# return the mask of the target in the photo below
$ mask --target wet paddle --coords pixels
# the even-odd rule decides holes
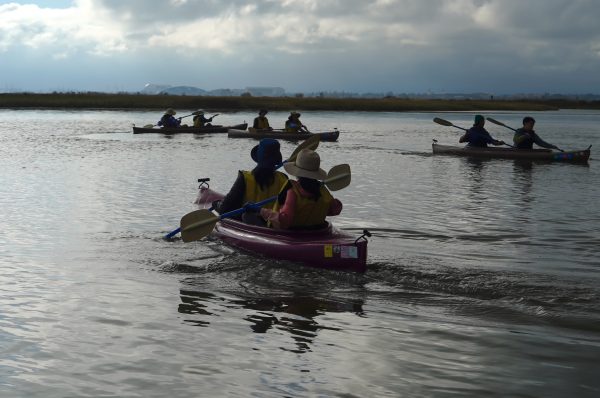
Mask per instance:
[[[453,127],[466,131],[468,131],[467,129],[457,126],[450,122],[446,120],[439,118],[435,117],[433,120],[435,123],[446,126]]]
[[[517,130],[501,122],[489,117],[485,118],[492,123],[502,126],[511,130],[515,132],[517,132]],[[564,152],[565,151],[559,148],[557,146],[556,149],[562,152]]]
[[[315,135],[302,142],[292,153],[289,158],[276,166],[276,170],[282,167],[284,163],[289,162],[294,162],[299,152],[304,149],[308,149],[315,150],[318,148],[320,141],[320,137],[317,135]],[[165,235],[164,237],[165,241],[170,239],[181,231],[181,226]],[[339,184],[338,180],[330,182],[335,187]],[[340,168],[335,172],[340,174]],[[211,211],[214,210],[212,207],[207,210]],[[330,172],[334,170],[334,169],[339,166],[335,166]],[[348,167],[348,169],[348,175],[350,172]],[[338,190],[330,188],[332,190]]]
[[[262,201],[246,205],[239,209],[224,213],[218,216],[213,213],[209,210],[203,209],[194,211],[183,216],[180,223],[181,235],[183,242],[189,242],[199,240],[211,233],[218,221],[239,215],[250,209],[259,209],[264,205],[277,200],[278,196],[274,196]],[[351,173],[349,164],[342,164],[333,167],[328,173],[327,177],[322,183],[333,191],[342,189],[349,185],[351,181]]]
[[[450,122],[446,120],[439,118],[437,118],[437,117],[433,119],[434,122],[441,125],[454,127],[460,129],[464,131],[468,131],[469,130],[458,126],[457,126]],[[509,147],[514,148],[513,146],[504,142],[503,143],[502,145],[505,145]],[[491,121],[489,117],[488,120],[490,120]]]

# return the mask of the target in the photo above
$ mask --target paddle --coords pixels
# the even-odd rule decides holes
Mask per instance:
[[[145,128],[152,128],[158,126],[158,124],[153,124],[155,125],[149,124],[148,124],[143,127]],[[193,113],[188,115],[187,115],[177,118],[180,120],[187,117],[194,115]],[[212,118],[211,119],[212,121]]]
[[[439,124],[441,125],[454,127],[465,131],[467,131],[469,130],[458,126],[457,126],[450,122],[446,120],[439,118],[437,118],[437,117],[433,119],[434,122]],[[504,142],[503,141],[503,145],[505,145],[514,148],[513,146]],[[491,121],[489,117],[488,120],[490,120]]]
[[[468,131],[467,129],[457,126],[450,122],[446,120],[439,118],[437,118],[437,117],[433,119],[434,122],[441,125],[453,127],[466,131]]]
[[[501,122],[489,117],[485,118],[492,123],[505,127],[515,132],[517,132],[517,130]],[[559,148],[557,146],[556,149],[562,152],[564,152],[565,151]]]
[[[320,141],[320,137],[317,135],[315,135],[302,142],[292,153],[288,159],[277,165],[276,166],[276,170],[282,167],[284,163],[289,162],[295,161],[297,156],[301,150],[306,149],[316,150],[319,145]],[[170,239],[182,230],[178,228],[163,236],[166,240]],[[330,182],[335,187],[339,184],[338,180]],[[207,210],[211,211],[214,210],[212,207]],[[335,173],[340,173],[339,168]],[[331,169],[333,171],[338,165]],[[333,189],[329,188],[334,191],[338,189]]]
[[[495,124],[505,127],[516,132],[517,130],[507,125],[492,118],[488,117],[486,119],[492,123]]]
[[[246,205],[239,209],[224,213],[218,216],[213,213],[209,210],[203,209],[194,211],[183,216],[180,223],[182,241],[189,242],[199,240],[211,233],[217,222],[225,218],[233,217],[243,213],[248,210],[261,208],[264,205],[277,200],[278,196],[274,196],[262,201]],[[349,185],[351,181],[351,173],[349,164],[342,164],[333,167],[328,173],[326,178],[322,183],[333,191],[342,189]]]

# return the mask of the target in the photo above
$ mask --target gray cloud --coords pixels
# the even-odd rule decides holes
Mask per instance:
[[[526,91],[600,92],[600,80],[595,72],[600,65],[600,8],[595,0],[370,0],[273,0],[243,1],[179,0],[161,1],[79,0],[71,10],[24,11],[19,5],[0,5],[0,51],[18,52],[19,47],[49,54],[49,59],[92,60],[102,58],[102,64],[117,62],[148,72],[131,75],[132,85],[138,85],[139,76],[155,80],[164,75],[176,75],[177,84],[203,84],[204,88],[228,87],[235,81],[283,86],[290,90],[308,90],[479,91]],[[212,76],[206,82],[200,76]]]

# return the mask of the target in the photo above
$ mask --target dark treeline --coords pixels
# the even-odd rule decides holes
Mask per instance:
[[[387,98],[371,99],[357,98],[297,97],[257,97],[247,96],[229,97],[126,94],[85,93],[54,93],[48,94],[26,93],[0,93],[0,108],[19,109],[29,108],[38,109],[52,108],[81,109],[159,109],[174,108],[178,110],[187,109],[201,109],[217,111],[230,111],[255,110],[263,108],[282,111],[295,110],[344,111],[489,111],[538,111],[562,109],[600,109],[600,101],[534,100],[468,100]]]

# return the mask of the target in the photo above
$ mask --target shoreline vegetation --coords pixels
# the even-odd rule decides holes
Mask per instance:
[[[170,108],[179,109],[201,109],[213,111],[255,111],[259,109],[267,109],[271,111],[354,111],[409,112],[478,111],[549,111],[561,109],[600,109],[600,101],[583,101],[528,99],[519,100],[423,99],[415,99],[392,97],[374,99],[354,98],[298,97],[262,97],[242,96],[232,97],[161,95],[92,93],[53,93],[49,94],[27,93],[0,93],[0,109],[165,109]]]

